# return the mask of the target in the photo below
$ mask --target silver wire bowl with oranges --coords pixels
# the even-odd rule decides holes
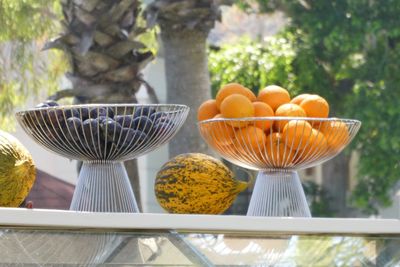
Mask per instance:
[[[286,102],[281,104],[277,101],[266,101],[268,95],[264,90],[268,90],[267,86],[253,102],[244,92],[228,94],[221,99],[207,101],[198,109],[199,127],[200,133],[209,146],[227,160],[242,167],[259,171],[251,198],[247,215],[256,216],[282,216],[311,217],[310,210],[298,175],[297,170],[314,166],[330,159],[342,151],[351,141],[358,131],[361,125],[360,121],[350,119],[328,118],[317,118],[316,115],[328,116],[329,107],[326,101],[322,97],[315,95],[302,95],[297,98],[283,98],[281,93],[280,101]],[[214,104],[214,114],[205,112],[204,107],[209,111]],[[272,91],[280,91],[285,90],[274,86]],[[208,116],[213,118],[203,119]]]

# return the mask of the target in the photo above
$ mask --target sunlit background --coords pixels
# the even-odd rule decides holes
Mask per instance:
[[[168,1],[134,1],[128,6],[116,5],[107,18],[91,12],[95,5],[101,5],[103,0],[90,1],[72,6],[73,1],[21,0],[1,0],[0,5],[0,120],[0,128],[13,134],[25,145],[32,154],[40,175],[54,182],[42,182],[38,194],[47,190],[54,194],[45,202],[41,196],[32,197],[39,207],[55,203],[57,198],[67,201],[77,178],[77,163],[51,153],[33,142],[16,123],[14,116],[16,111],[32,107],[50,97],[57,98],[60,103],[121,102],[154,103],[156,97],[159,103],[172,103],[181,101],[191,107],[192,116],[187,120],[187,127],[192,127],[197,148],[174,142],[138,159],[139,178],[134,185],[140,192],[141,209],[145,212],[164,212],[156,202],[153,186],[156,173],[171,156],[170,150],[185,152],[204,152],[213,154],[198,135],[194,115],[200,102],[215,95],[221,85],[231,82],[238,82],[245,85],[256,93],[267,85],[277,84],[288,89],[292,95],[307,92],[324,96],[331,105],[331,117],[351,118],[361,120],[363,124],[359,133],[350,146],[337,157],[319,166],[301,171],[302,180],[314,216],[343,217],[373,217],[400,218],[399,164],[400,150],[399,96],[400,42],[400,1],[352,1],[348,0],[326,1],[238,1],[230,5],[195,8],[189,4],[172,6]],[[129,84],[131,91],[114,90],[104,95],[97,94],[96,88],[89,90],[82,86],[82,77],[94,77],[91,82],[101,83],[100,77],[118,69],[106,54],[111,51],[121,51],[123,45],[118,38],[118,34],[129,36],[130,44],[136,47],[139,54],[122,57],[119,61],[137,63],[137,68],[128,74],[132,79],[114,80],[115,84]],[[240,194],[229,214],[245,214],[252,188]],[[122,8],[134,8],[136,17],[118,17]],[[239,179],[248,180],[246,172],[226,162],[236,173]],[[112,36],[108,52],[100,46],[109,39],[101,34]],[[77,28],[74,18],[84,23],[88,29]],[[184,94],[170,89],[180,83]],[[187,70],[178,76],[176,69],[189,66]],[[94,63],[90,66],[83,64],[88,58]],[[197,33],[184,35],[186,28]],[[165,21],[169,23],[178,27],[162,26]],[[121,78],[125,73],[111,73]],[[203,41],[205,54],[201,54]],[[67,207],[65,202],[58,207]],[[81,43],[76,40],[89,39]]]

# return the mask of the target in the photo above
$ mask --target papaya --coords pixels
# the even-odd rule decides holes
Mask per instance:
[[[193,214],[220,214],[227,210],[232,204],[240,192],[247,188],[247,183],[242,181],[236,180],[231,170],[219,160],[207,155],[199,153],[186,153],[177,156],[165,163],[157,173],[154,187],[156,198],[161,207],[170,213]]]

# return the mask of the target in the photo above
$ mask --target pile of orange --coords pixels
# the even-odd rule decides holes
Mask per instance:
[[[207,100],[200,105],[197,115],[199,121],[216,118],[239,119],[214,122],[208,124],[206,130],[214,147],[234,156],[239,155],[249,161],[266,163],[270,166],[279,167],[287,167],[294,163],[300,163],[315,159],[341,149],[347,142],[349,138],[349,132],[346,124],[337,120],[321,122],[320,120],[308,120],[304,118],[328,118],[329,112],[329,104],[323,97],[313,94],[302,94],[292,98],[287,90],[277,85],[270,85],[259,91],[257,96],[249,89],[237,83],[231,83],[221,87],[217,94],[215,99]],[[289,118],[262,119],[266,117],[291,117]],[[301,117],[304,119],[297,119],[293,117]]]

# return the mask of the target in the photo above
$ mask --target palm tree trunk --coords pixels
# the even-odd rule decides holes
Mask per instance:
[[[175,138],[170,142],[169,151],[170,156],[174,156],[181,153],[194,152],[202,152],[204,153],[209,151],[205,143],[200,136],[197,126],[197,109],[202,102],[211,98],[211,93],[209,73],[207,64],[206,41],[208,35],[210,31],[214,26],[215,22],[221,18],[221,4],[232,1],[202,0],[189,0],[185,1],[167,0],[154,0],[146,9],[146,18],[149,26],[157,24],[161,27],[161,39],[164,49],[167,86],[167,99],[169,103],[187,104],[191,109],[187,120]]]
[[[142,71],[153,58],[153,54],[147,50],[145,45],[137,40],[139,35],[147,32],[137,21],[141,13],[141,0],[90,0],[85,1],[77,0],[65,0],[61,2],[63,14],[63,34],[59,37],[46,43],[44,49],[60,49],[64,51],[70,62],[71,71],[65,75],[71,82],[72,88],[59,93],[51,97],[56,100],[63,97],[75,97],[76,103],[137,103],[136,94],[141,85],[145,85],[151,101],[158,101],[153,89],[143,79]],[[141,209],[140,192],[137,164],[137,160],[133,160],[125,163],[130,180],[140,210]]]
[[[200,31],[186,29],[177,31],[171,27],[161,25],[161,38],[165,53],[165,63],[167,86],[167,98],[169,103],[185,104],[189,106],[191,110],[185,124],[170,143],[169,152],[170,156],[174,156],[181,153],[194,152],[208,152],[207,146],[200,136],[197,126],[197,107],[204,101],[211,98],[210,81],[207,63],[206,44],[207,33]]]

